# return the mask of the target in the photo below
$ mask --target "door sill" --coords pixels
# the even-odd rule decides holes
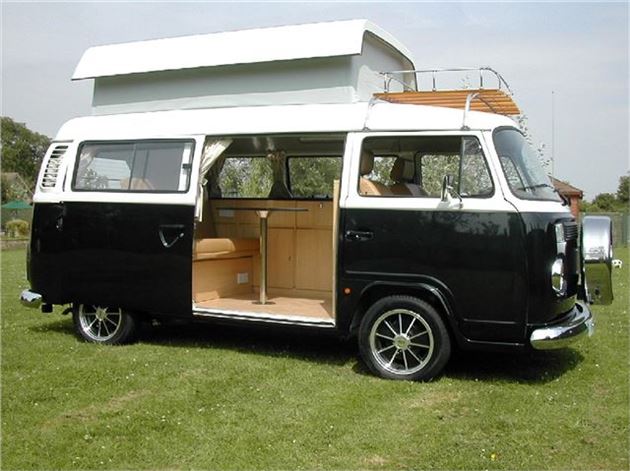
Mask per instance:
[[[335,328],[335,323],[334,319],[329,319],[309,317],[297,315],[279,315],[271,313],[251,312],[248,311],[205,308],[193,304],[193,317],[206,318],[225,319],[252,322],[273,324],[303,326],[322,328]]]

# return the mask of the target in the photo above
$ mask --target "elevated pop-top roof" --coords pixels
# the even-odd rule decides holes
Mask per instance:
[[[412,56],[405,46],[384,30],[367,20],[351,20],[321,23],[275,27],[134,42],[93,47],[85,52],[74,72],[72,79],[76,80],[163,71],[168,71],[198,68],[302,59],[358,55],[362,53],[365,33],[370,33],[396,50],[413,64]]]

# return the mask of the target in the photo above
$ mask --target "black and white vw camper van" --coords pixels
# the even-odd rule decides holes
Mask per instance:
[[[362,358],[374,373],[392,379],[428,379],[442,371],[453,349],[545,349],[562,347],[593,330],[589,302],[610,302],[610,221],[590,218],[582,231],[553,187],[522,132],[508,115],[520,113],[500,75],[480,68],[478,89],[440,90],[442,71],[419,72],[405,47],[375,25],[363,20],[274,28],[97,47],[87,50],[72,79],[94,79],[93,116],[73,119],[62,126],[45,156],[37,185],[28,267],[31,289],[22,293],[22,303],[50,312],[53,305],[69,305],[78,334],[89,342],[119,345],[133,340],[140,322],[151,320],[223,321],[327,330],[358,339]]]

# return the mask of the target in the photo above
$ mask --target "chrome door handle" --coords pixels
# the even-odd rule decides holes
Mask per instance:
[[[184,237],[185,233],[185,226],[182,224],[165,224],[159,226],[159,237],[162,244],[165,248],[170,248],[179,240]],[[170,241],[166,241],[165,230],[171,232],[171,234],[177,230],[176,236]]]
[[[374,233],[370,231],[360,231],[348,230],[345,234],[346,240],[353,241],[368,241],[373,239]]]

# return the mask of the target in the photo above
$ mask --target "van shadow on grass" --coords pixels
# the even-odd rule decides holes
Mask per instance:
[[[144,329],[141,342],[172,347],[226,349],[243,353],[265,356],[294,358],[301,360],[340,366],[356,359],[357,349],[354,342],[342,340],[329,333],[303,328],[280,327],[240,326],[221,324],[189,324],[185,325],[166,325]]]
[[[506,353],[502,352],[455,352],[445,370],[444,376],[456,379],[479,381],[498,381],[531,384],[540,384],[550,382],[559,378],[569,371],[575,369],[584,359],[583,355],[570,347],[565,349],[542,351],[533,351]]]
[[[195,323],[178,323],[153,326],[143,325],[138,340],[141,344],[190,349],[202,349],[229,350],[264,356],[289,357],[307,361],[317,362],[341,366],[356,359],[358,352],[355,342],[342,340],[329,333],[307,329],[299,329],[280,326],[269,327],[249,326],[238,326],[216,323],[199,324]],[[46,334],[75,335],[71,317],[67,317],[28,328],[33,332]]]
[[[339,366],[354,362],[353,370],[360,375],[373,375],[358,357],[358,349],[355,340],[341,340],[329,333],[304,329],[213,324],[177,324],[143,327],[139,342],[146,344],[175,348],[228,350],[264,356],[287,357],[312,362]],[[552,381],[577,367],[585,359],[580,352],[569,348],[559,350],[512,353],[498,352],[463,352],[455,350],[442,376],[448,378],[473,381],[498,381],[511,383],[540,384]],[[33,332],[51,334],[75,335],[71,319],[64,318],[29,328]]]

